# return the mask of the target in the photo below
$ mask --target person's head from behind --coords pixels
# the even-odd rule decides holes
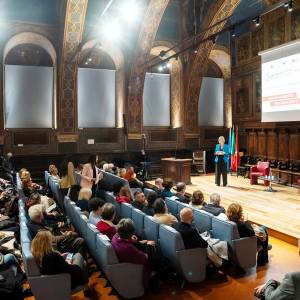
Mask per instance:
[[[119,171],[119,177],[124,178],[125,178],[126,170],[125,168],[120,168]]]
[[[204,196],[202,192],[203,191],[198,190],[196,191],[194,191],[192,197],[191,201],[193,205],[203,205],[204,201]]]
[[[115,206],[113,204],[109,203],[105,203],[102,208],[102,213],[101,215],[103,220],[109,221],[113,221],[115,217],[116,213]]]
[[[163,184],[162,184],[165,189],[170,190],[171,190],[171,189],[173,186],[173,181],[170,179],[166,178],[165,180],[164,178]]]
[[[158,197],[157,193],[153,191],[152,191],[148,193],[147,198],[148,205],[149,207],[153,207],[155,201]]]
[[[155,180],[155,185],[158,189],[162,190],[164,188],[163,185],[163,179],[162,178],[158,178],[156,179]]]
[[[8,159],[12,158],[13,156],[14,155],[10,152],[9,151],[6,155]]]
[[[135,180],[135,175],[134,168],[131,166],[127,168],[124,178],[128,180],[129,181],[133,180],[134,178]]]
[[[90,200],[90,199],[92,195],[92,190],[89,188],[81,188],[79,192],[78,199],[79,200]]]
[[[193,222],[193,213],[192,209],[188,208],[183,208],[182,210],[181,208],[180,214],[180,218],[181,222],[185,223],[190,224]]]
[[[57,168],[54,164],[50,164],[49,167],[49,173],[52,175],[56,175],[54,176],[58,175],[58,169]]]
[[[131,198],[131,192],[128,186],[122,186],[119,193],[119,196],[125,196],[129,198],[130,200]]]
[[[26,206],[28,209],[32,206],[38,204],[42,203],[41,202],[41,197],[39,193],[35,192],[34,192],[32,193],[31,193],[27,202],[26,201]]]
[[[227,213],[226,213],[229,220],[235,222],[241,221],[243,218],[243,210],[242,206],[238,203],[231,203],[227,209]]]
[[[178,182],[176,186],[176,189],[177,193],[184,195],[186,190],[186,184],[183,182]]]
[[[106,162],[103,166],[103,171],[108,172],[109,170],[109,164],[107,163]]]
[[[135,191],[134,197],[136,202],[143,203],[144,203],[146,199],[144,193],[141,191],[137,191],[136,193]]]
[[[221,198],[219,194],[218,193],[214,193],[210,195],[210,204],[214,205],[212,206],[216,206],[219,207],[220,206]]]
[[[128,219],[121,219],[118,224],[117,227],[117,232],[120,238],[123,239],[131,239],[135,232],[135,229],[134,224],[132,220],[127,218]]]
[[[95,154],[93,154],[89,156],[87,163],[91,164],[92,168],[93,167],[96,165],[97,157]]]
[[[28,214],[31,221],[35,223],[39,223],[39,224],[43,222],[44,218],[43,211],[44,213],[44,206],[41,204],[38,204],[31,206],[28,211]]]
[[[124,184],[119,182],[118,183],[114,183],[112,187],[114,195],[118,195],[120,191]]]
[[[43,257],[50,254],[54,251],[52,246],[52,242],[53,238],[51,233],[50,231],[42,230],[43,231],[39,231],[33,239],[31,243],[31,250],[33,255],[39,266],[41,266],[42,265]]]
[[[91,212],[92,210],[95,214],[100,215],[102,214],[102,207],[103,207],[105,203],[103,199],[95,197],[93,198],[89,201],[89,208]]]
[[[167,210],[166,205],[163,199],[159,198],[155,200],[153,207],[154,209],[154,213],[157,214],[163,214],[167,213]]]

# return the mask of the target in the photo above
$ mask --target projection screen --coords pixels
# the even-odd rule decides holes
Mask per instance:
[[[300,42],[296,41],[271,49],[264,51],[260,53],[262,61],[262,122],[300,121]]]
[[[114,70],[99,69],[79,68],[78,73],[78,128],[84,128],[115,127],[116,123],[116,71]]]
[[[168,74],[150,73],[146,73],[144,85],[143,96],[143,122],[144,126],[170,126],[170,75]]]
[[[223,78],[216,78],[204,77],[202,81],[198,105],[198,126],[224,126],[224,82]]]
[[[28,66],[16,65],[5,65],[5,89],[4,93],[5,101],[4,105],[5,119],[5,128],[53,128],[53,67]]]

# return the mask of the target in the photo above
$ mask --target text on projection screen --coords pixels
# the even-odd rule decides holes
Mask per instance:
[[[266,62],[262,64],[262,122],[300,121],[300,53],[299,53]]]

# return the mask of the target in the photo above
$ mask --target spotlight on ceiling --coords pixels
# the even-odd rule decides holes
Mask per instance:
[[[159,66],[158,69],[159,72],[162,72],[164,68],[162,67],[164,66]]]
[[[198,53],[197,46],[194,50],[194,54],[197,54]]]
[[[100,27],[100,32],[102,36],[108,40],[113,41],[118,41],[121,36],[121,28],[119,23],[115,20],[109,21],[107,20],[101,24]]]
[[[259,27],[260,25],[260,16],[256,17],[254,20],[253,18],[253,22],[254,22],[256,27]]]
[[[86,60],[85,65],[88,65],[88,62]]]
[[[88,58],[88,61],[91,62],[92,60],[92,58]]]
[[[292,12],[293,10],[293,0],[289,0],[291,1],[287,1],[284,5],[285,8],[287,8],[288,12]]]
[[[166,65],[167,68],[170,68],[171,67],[171,63],[169,62],[167,62]]]
[[[137,20],[140,14],[140,9],[138,3],[138,1],[134,0],[123,0],[121,5],[120,6],[120,14],[121,18],[129,24],[131,25],[132,24]]]

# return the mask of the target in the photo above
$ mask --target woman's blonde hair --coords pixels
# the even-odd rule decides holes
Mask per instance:
[[[243,210],[242,206],[238,203],[231,203],[227,209],[227,216],[230,221],[237,222],[241,220],[243,216]]]
[[[225,140],[224,136],[220,136],[218,139],[219,144],[220,143],[220,139],[221,141],[222,139],[225,144]]]
[[[52,245],[52,235],[50,231],[43,230],[38,232],[32,241],[31,245],[31,249],[33,256],[40,267],[42,266],[42,262],[45,255],[49,255],[50,253],[54,252]]]
[[[92,190],[89,188],[81,188],[79,192],[78,199],[79,200],[90,200],[90,199],[92,195]]]
[[[193,192],[192,198],[191,200],[192,204],[197,205],[202,205],[204,201],[204,196],[202,192],[203,191],[197,190]]]

